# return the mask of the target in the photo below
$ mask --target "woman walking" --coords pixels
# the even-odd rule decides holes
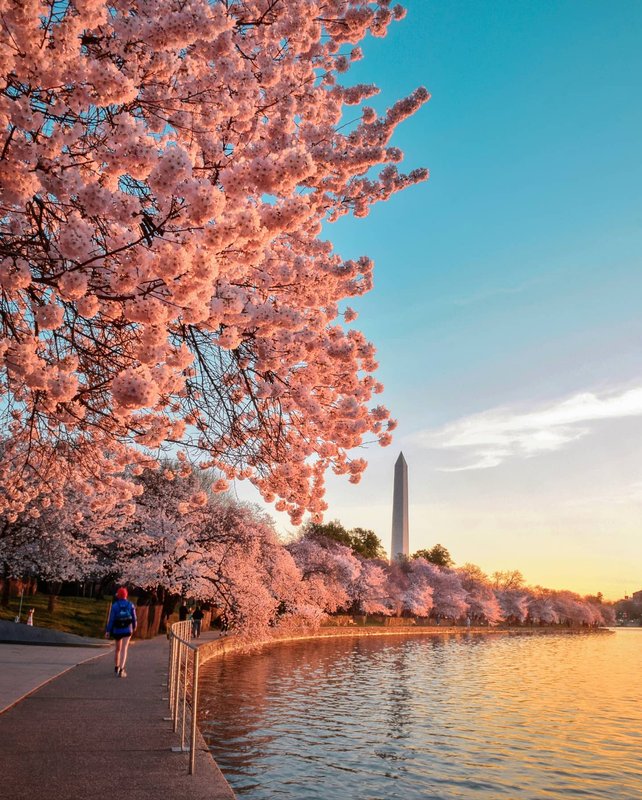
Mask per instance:
[[[135,607],[128,599],[128,590],[123,586],[116,591],[116,599],[112,606],[108,622],[106,627],[105,638],[112,637],[115,641],[115,662],[114,673],[116,677],[126,678],[125,666],[130,639],[137,626],[137,621]]]

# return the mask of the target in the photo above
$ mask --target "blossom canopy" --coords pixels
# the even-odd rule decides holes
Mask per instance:
[[[362,104],[379,91],[369,84],[345,85],[336,79],[363,55],[357,44],[367,35],[381,36],[405,11],[385,0],[126,0],[0,0],[4,32],[0,45],[4,89],[0,93],[0,377],[1,407],[9,434],[0,475],[0,506],[10,513],[19,514],[34,498],[19,477],[26,468],[43,471],[42,493],[61,476],[48,466],[53,460],[97,486],[164,445],[183,448],[222,473],[221,490],[230,478],[248,478],[297,523],[305,510],[322,513],[324,475],[329,467],[356,483],[366,463],[347,454],[369,436],[387,445],[394,424],[385,408],[371,405],[377,391],[375,350],[360,332],[339,323],[339,304],[372,288],[372,263],[368,257],[343,260],[320,235],[322,224],[350,213],[363,217],[372,204],[428,176],[425,170],[399,173],[400,151],[389,143],[395,128],[430,97],[422,87],[381,114]],[[355,123],[345,126],[345,107],[358,106]],[[348,307],[344,323],[356,316]]]

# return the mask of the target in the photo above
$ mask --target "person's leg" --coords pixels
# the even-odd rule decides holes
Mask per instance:
[[[121,674],[125,674],[125,667],[127,658],[128,648],[131,636],[126,636],[121,641],[121,650],[120,663],[119,665]]]
[[[115,639],[115,648],[114,655],[115,665],[114,669],[117,674],[119,667],[119,661],[122,643],[122,639]]]

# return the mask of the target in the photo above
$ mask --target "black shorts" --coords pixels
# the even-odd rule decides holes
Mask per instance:
[[[111,638],[115,640],[120,640],[124,638],[127,638],[132,636],[132,632],[127,632],[123,633],[113,633],[111,634]]]

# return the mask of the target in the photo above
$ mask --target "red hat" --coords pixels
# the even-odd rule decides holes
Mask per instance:
[[[116,598],[120,600],[125,599],[128,597],[128,591],[125,587],[121,587],[117,590],[116,594]]]

